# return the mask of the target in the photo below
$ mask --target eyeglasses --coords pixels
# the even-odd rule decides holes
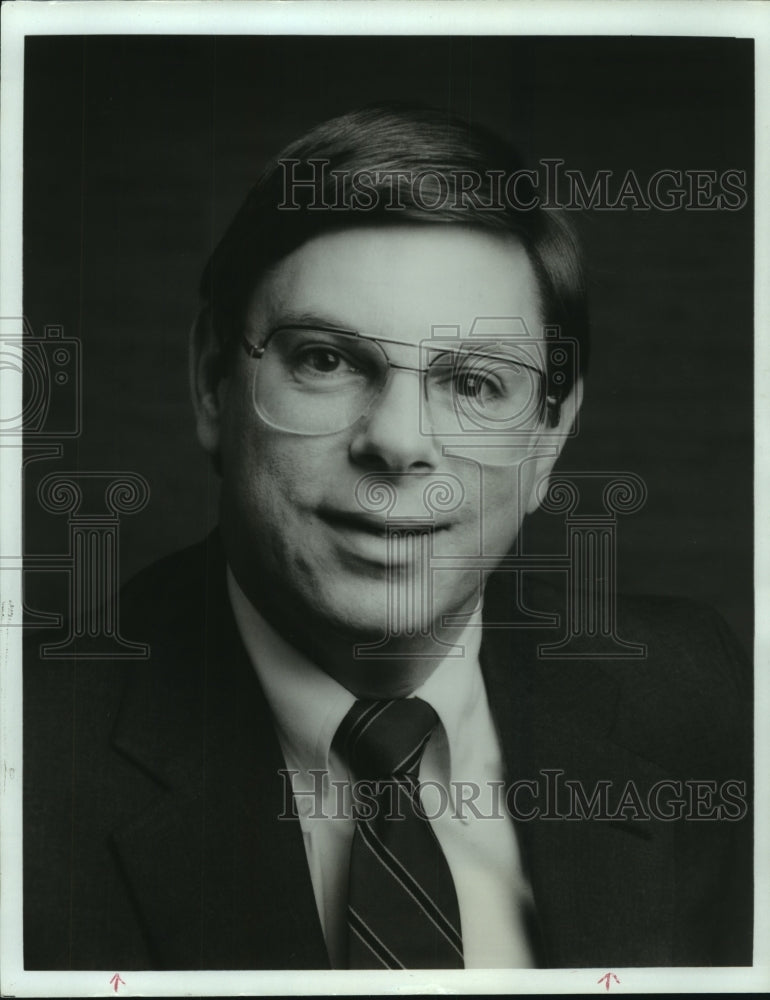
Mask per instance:
[[[294,325],[275,328],[259,346],[244,337],[241,343],[250,357],[258,361],[254,371],[253,402],[257,413],[267,424],[282,431],[311,436],[329,435],[351,427],[370,410],[388,383],[393,370],[413,372],[423,377],[423,407],[421,430],[440,436],[472,433],[533,432],[542,422],[548,407],[557,406],[557,398],[546,394],[546,376],[527,352],[527,345],[517,341],[428,341],[417,344],[366,336],[353,331],[325,327]],[[383,345],[407,347],[418,353],[423,364],[412,366],[391,362]]]

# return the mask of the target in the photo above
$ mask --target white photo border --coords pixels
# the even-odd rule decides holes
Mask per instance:
[[[0,316],[22,316],[21,243],[24,38],[28,35],[152,34],[457,35],[611,35],[754,37],[756,68],[756,218],[755,301],[756,478],[755,581],[757,608],[755,663],[764,667],[770,652],[770,533],[765,513],[770,507],[770,394],[770,338],[765,333],[770,315],[770,129],[767,104],[770,93],[770,23],[764,3],[739,0],[624,0],[542,0],[537,4],[521,0],[401,0],[287,3],[282,0],[212,2],[208,0],[38,3],[21,0],[2,7],[2,54],[0,213]],[[153,995],[330,994],[530,993],[535,994],[604,992],[596,978],[607,970],[470,970],[440,973],[402,972],[122,972],[121,996]],[[21,804],[21,629],[4,627],[0,619],[2,771],[0,957],[3,996],[114,996],[109,980],[118,970],[79,972],[25,972],[22,967]],[[766,670],[756,671],[756,773],[755,966],[750,969],[616,969],[624,992],[762,992],[770,987],[769,953],[760,944],[770,940],[769,873],[767,852],[763,850],[770,824],[769,748],[770,686]],[[0,551],[21,551],[21,448],[0,449]],[[2,580],[2,608],[21,607],[20,573]],[[3,403],[14,412],[21,412],[20,398]]]

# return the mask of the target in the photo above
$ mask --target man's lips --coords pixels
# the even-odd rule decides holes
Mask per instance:
[[[378,579],[388,569],[399,574],[416,572],[416,568],[422,565],[426,553],[439,535],[450,532],[453,523],[447,521],[436,523],[422,516],[412,518],[400,517],[390,519],[380,515],[334,508],[326,508],[316,512],[329,529],[336,540],[334,547],[342,557],[358,570],[365,567],[367,572],[376,572]]]
[[[403,516],[388,519],[359,511],[348,511],[332,509],[323,509],[319,512],[322,519],[336,528],[346,530],[359,531],[377,537],[385,538],[389,531],[396,532],[400,529],[408,529],[413,530],[418,528],[435,533],[448,530],[452,527],[451,522],[436,523],[423,517],[416,517]]]

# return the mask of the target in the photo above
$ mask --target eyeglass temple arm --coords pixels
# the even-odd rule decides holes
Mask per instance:
[[[249,356],[254,359],[259,359],[265,354],[266,343],[260,346],[253,345],[244,334],[241,338],[241,345]]]

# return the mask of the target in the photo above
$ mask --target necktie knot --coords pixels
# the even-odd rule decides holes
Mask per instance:
[[[387,701],[357,701],[342,721],[337,734],[340,750],[358,780],[380,780],[396,775],[415,774],[429,738],[438,723],[438,717],[434,709],[426,702],[418,698],[403,698]]]

